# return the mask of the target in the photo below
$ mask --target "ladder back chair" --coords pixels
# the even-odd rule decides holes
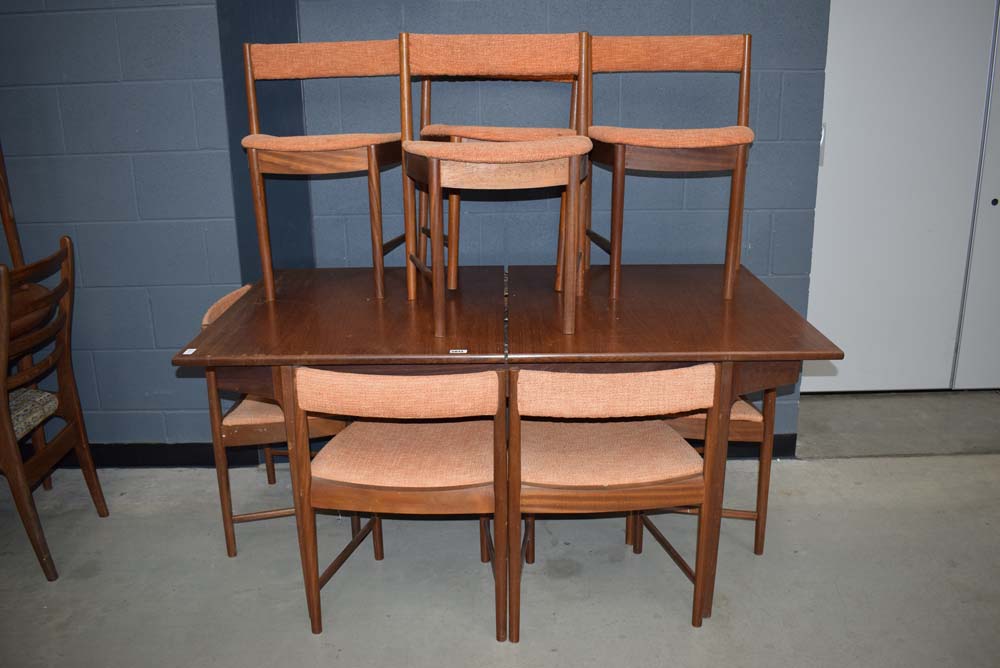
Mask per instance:
[[[12,201],[10,194],[2,146],[0,146],[0,214],[12,267],[16,269],[24,266],[25,262],[22,246],[16,223]],[[37,452],[44,444],[44,434],[41,426],[32,433],[32,445]],[[44,288],[33,283],[22,287],[24,292],[33,292],[37,296],[44,294]],[[42,480],[43,489],[48,490],[52,489],[52,481],[51,476],[47,475]],[[45,312],[38,312],[35,317],[44,318]],[[22,366],[28,364],[28,360],[22,360]]]
[[[610,297],[615,300],[620,294],[622,241],[626,171],[633,170],[668,173],[696,173],[731,172],[731,185],[728,212],[723,295],[725,299],[732,299],[740,264],[743,211],[748,150],[754,139],[754,133],[749,127],[751,37],[747,34],[712,36],[655,36],[627,37],[593,36],[592,41],[592,68],[595,73],[631,72],[733,72],[739,74],[739,89],[736,125],[716,128],[660,129],[591,126],[588,133],[594,144],[591,160],[612,169],[611,234],[609,240],[590,229],[586,230],[587,238],[610,255]]]
[[[543,77],[533,76],[506,76],[484,77],[480,80],[499,79],[526,81],[542,81],[570,84],[570,92],[568,122],[566,127],[524,127],[441,124],[432,122],[432,81],[446,77],[421,76],[420,122],[419,139],[456,142],[469,141],[505,142],[510,141],[532,141],[577,134],[578,122],[577,94],[578,88],[578,72]],[[460,213],[461,200],[460,191],[451,190],[447,193],[448,201],[448,223],[445,245],[447,249],[447,278],[449,291],[458,288]],[[427,245],[430,235],[428,220],[427,193],[421,189],[418,194],[418,257],[422,262],[426,262]],[[561,192],[559,246],[557,250],[557,272],[556,289],[561,291],[562,246],[566,214],[566,193]],[[590,174],[584,182],[582,194],[584,205],[589,202]]]
[[[56,254],[12,270],[0,265],[0,313],[2,317],[0,340],[0,356],[7,361],[7,368],[17,367],[12,375],[7,375],[0,391],[0,469],[7,479],[15,505],[46,578],[54,582],[58,577],[41,525],[31,490],[72,450],[75,454],[99,517],[107,517],[108,511],[91,454],[71,359],[71,335],[74,289],[73,247],[69,237],[63,236]],[[18,442],[29,434],[40,434],[42,440],[31,456],[23,458]],[[46,440],[42,426],[54,416],[66,423],[51,440]],[[37,383],[53,375],[57,386],[53,392],[37,389]],[[53,287],[37,289],[45,281]]]
[[[293,507],[235,514],[233,510],[227,453],[229,448],[256,446],[263,446],[267,481],[271,485],[276,483],[274,456],[288,454],[287,448],[274,448],[273,444],[287,442],[285,431],[285,416],[277,402],[260,396],[241,394],[223,415],[220,392],[236,388],[225,369],[208,368],[206,372],[209,406],[209,414],[227,554],[231,557],[236,557],[235,524],[295,515]],[[216,301],[206,312],[202,321],[202,330],[216,321],[250,289],[249,285],[237,289]],[[345,427],[345,422],[324,416],[311,416],[309,420],[309,433],[312,438],[333,436]],[[356,531],[360,529],[360,517],[352,516],[352,525]]]
[[[564,262],[577,268],[580,248],[580,185],[585,176],[586,156],[592,146],[581,130],[587,124],[578,116],[577,135],[520,141],[491,142],[487,141],[461,142],[413,141],[411,86],[412,76],[501,78],[506,77],[577,77],[577,99],[587,99],[589,52],[585,33],[545,35],[429,35],[401,33],[400,38],[400,75],[401,121],[404,155],[404,211],[407,235],[407,275],[410,299],[415,300],[417,271],[432,280],[434,336],[445,337],[445,279],[442,191],[466,189],[509,190],[564,186],[566,191]],[[414,183],[428,192],[429,235],[431,243],[431,268],[415,253],[417,240]],[[564,286],[562,332],[568,334],[574,333],[577,283],[575,270]],[[457,248],[456,240],[451,240],[451,249]],[[577,105],[577,114],[582,114],[582,105]],[[458,262],[450,262],[456,272]]]
[[[502,371],[402,376],[284,367],[281,374],[287,429],[293,436],[290,442],[296,512],[307,603],[313,633],[322,632],[320,590],[371,531],[377,560],[382,558],[383,548],[380,519],[383,514],[462,515],[494,516],[494,541],[486,534],[484,562],[491,559],[495,586],[496,638],[501,641],[506,638],[507,576],[506,513],[506,382]],[[316,510],[334,510],[366,513],[374,516],[321,574],[318,566]],[[358,417],[310,461],[307,444],[307,416],[314,412]]]
[[[243,44],[250,134],[241,141],[247,151],[266,299],[273,300],[275,296],[264,175],[325,175],[367,172],[375,291],[377,299],[384,298],[384,256],[403,243],[404,235],[384,241],[382,226],[381,199],[381,172],[400,163],[400,137],[398,132],[360,133],[279,137],[261,133],[255,82],[262,80],[295,80],[398,75],[398,42],[394,40],[275,44]]]
[[[585,373],[516,369],[510,371],[510,426],[508,463],[510,608],[510,640],[519,641],[521,560],[533,561],[533,515],[630,512],[669,507],[705,507],[722,505],[718,493],[725,469],[725,421],[720,419],[721,407],[728,403],[728,373],[713,363],[662,370],[626,373]],[[690,567],[664,537],[664,548],[694,585],[692,622],[697,628],[710,613],[717,552],[718,511],[699,514],[695,568]],[[642,418],[707,409],[709,425],[704,458],[664,420]],[[522,542],[521,519],[528,525]]]

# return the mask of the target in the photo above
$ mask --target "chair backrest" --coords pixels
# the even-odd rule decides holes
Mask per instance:
[[[751,45],[751,36],[747,34],[736,35],[678,36],[593,36],[591,49],[592,71],[596,73],[637,72],[735,72],[740,74],[738,113],[737,125],[747,126],[749,119],[749,100]]]
[[[585,32],[553,34],[480,34],[446,35],[400,33],[400,48],[401,122],[403,139],[413,139],[412,124],[411,81],[414,76],[427,78],[452,77],[491,79],[540,80],[574,82],[573,103],[589,85],[589,43]],[[583,132],[586,125],[579,122],[579,111],[573,109],[571,125]],[[422,118],[430,111],[424,108]]]
[[[247,292],[252,286],[248,284],[236,289],[220,298],[208,308],[203,316],[201,324],[203,329],[211,324],[227,310]]]
[[[714,364],[700,364],[692,366],[663,370],[626,373],[590,373],[558,372],[523,369],[516,372],[516,383],[512,380],[512,403],[519,415],[526,416],[577,419],[596,418],[618,418],[666,415],[710,408],[715,396],[716,370]]]
[[[17,365],[16,373],[6,376],[3,392],[3,401],[9,392],[38,382],[63,363],[69,361],[74,281],[72,244],[68,236],[60,239],[60,249],[52,255],[39,261],[13,270],[0,265],[0,330],[0,358],[6,359],[8,369]],[[57,282],[51,287],[41,285],[50,277]],[[64,381],[60,378],[60,389]]]
[[[444,419],[474,417],[501,414],[504,408],[499,377],[497,371],[422,375],[383,375],[344,372],[310,368],[295,369],[294,380],[297,407],[303,411],[368,418],[401,419]]]
[[[268,44],[244,44],[244,62],[251,134],[260,133],[255,82],[259,80],[295,80],[327,78],[394,76],[399,73],[399,54],[398,41],[394,39],[365,41]]]
[[[16,224],[9,188],[2,146],[0,146],[0,215],[12,263],[15,268],[23,266],[24,262],[23,252]]]

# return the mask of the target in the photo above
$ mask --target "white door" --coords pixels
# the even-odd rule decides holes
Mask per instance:
[[[996,49],[988,117],[988,126],[977,198],[972,247],[969,263],[967,288],[955,371],[954,388],[959,389],[1000,388],[1000,65],[996,59],[1000,54],[1000,49]]]
[[[994,0],[833,0],[831,7],[824,108],[825,144],[819,172],[808,319],[845,351],[844,361],[806,364],[802,387],[804,392],[947,388],[951,386],[979,162],[996,9]]]

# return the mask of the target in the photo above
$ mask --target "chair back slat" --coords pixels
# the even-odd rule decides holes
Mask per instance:
[[[39,261],[11,271],[3,266],[2,273],[2,337],[0,356],[4,357],[9,368],[16,365],[18,370],[15,374],[7,376],[6,387],[8,391],[36,383],[52,371],[60,362],[68,349],[73,296],[73,277],[72,244],[68,236],[60,240],[60,249],[52,255]],[[57,275],[60,280],[51,288],[44,287],[43,283]]]
[[[709,36],[593,36],[592,41],[592,67],[594,73],[623,72],[665,72],[670,71],[739,72],[743,69],[747,44],[747,35],[713,35]]]
[[[682,368],[643,372],[623,373],[569,373],[523,369],[518,372],[517,391],[517,408],[520,415],[527,416],[577,419],[590,418],[620,418],[665,415],[709,408],[713,403],[716,371],[714,364],[701,364]]]
[[[408,34],[409,74],[416,76],[444,76],[498,78],[521,78],[540,79],[576,77],[580,69],[580,34],[476,34],[456,35]]]
[[[303,411],[371,418],[402,419],[443,419],[495,415],[498,410],[498,375],[495,371],[416,376],[359,374],[308,368],[300,368],[295,371],[295,383],[298,405]]]
[[[273,44],[251,44],[249,48],[252,74],[255,80],[298,79],[386,76],[397,75],[399,71],[399,53],[397,39],[386,40]]]

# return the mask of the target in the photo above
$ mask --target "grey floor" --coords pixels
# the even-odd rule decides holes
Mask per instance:
[[[6,492],[0,494],[0,666],[407,666],[702,666],[1000,666],[1000,454],[962,455],[815,459],[775,462],[766,555],[753,556],[751,524],[731,520],[724,523],[714,615],[698,630],[690,626],[691,585],[651,540],[640,557],[623,546],[622,519],[539,521],[538,561],[525,572],[521,644],[498,643],[493,639],[492,586],[487,567],[479,562],[476,523],[463,521],[386,521],[386,560],[374,562],[367,542],[323,591],[325,631],[317,637],[309,632],[292,518],[238,526],[239,557],[225,557],[213,470],[102,470],[111,517],[97,519],[78,471],[58,470],[55,491],[35,494],[61,578],[54,584],[43,579]],[[275,487],[266,486],[262,470],[241,469],[234,472],[234,489],[242,509],[285,504],[290,496],[285,471]],[[752,498],[755,471],[751,461],[731,462],[726,495],[732,504]],[[688,516],[661,516],[655,521],[685,554],[693,553],[694,525]],[[321,558],[331,558],[350,530],[345,518],[321,517]],[[804,427],[835,410],[810,397],[803,405],[803,435],[821,453],[822,436]],[[916,432],[906,443],[929,438]],[[863,454],[876,454],[875,439]],[[857,414],[865,400],[846,409]]]

